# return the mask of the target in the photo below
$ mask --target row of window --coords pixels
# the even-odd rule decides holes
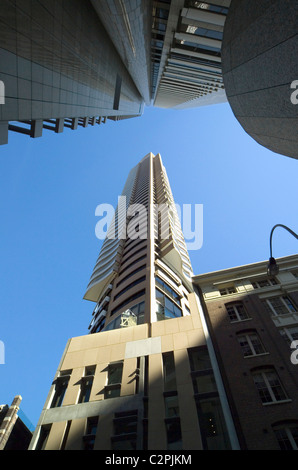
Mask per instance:
[[[114,424],[114,434],[111,439],[112,443],[112,450],[136,450],[137,428],[137,422],[138,414],[137,410],[133,410],[122,413],[115,413]],[[298,420],[293,420],[276,424],[272,426],[273,431],[281,450],[298,450]],[[98,426],[99,416],[87,418],[86,425],[86,430],[82,440],[82,450],[93,450]],[[173,449],[180,440],[181,429],[179,429],[178,421],[173,420],[167,423],[167,429],[168,445],[170,448],[173,442]],[[39,438],[34,450],[44,450],[51,430],[51,425],[46,425],[41,427]],[[217,428],[213,425],[212,418],[207,418],[206,422],[209,429],[209,434],[213,435],[217,433]],[[70,427],[71,421],[66,424],[66,430],[62,444],[61,449],[65,448],[66,442]],[[171,414],[176,417],[178,411],[174,400],[172,400],[172,405],[169,409]]]
[[[260,279],[251,282],[252,286],[256,289],[277,285],[278,283],[276,279],[267,277],[268,278]],[[233,283],[232,285],[225,287],[219,289],[220,295],[224,296],[230,294],[237,293],[237,289]]]
[[[262,303],[265,309],[273,316],[284,315],[297,312],[297,308],[289,296],[285,295],[280,296],[274,296],[267,299],[263,299]],[[250,318],[248,313],[242,301],[238,301],[225,304],[228,315],[231,322],[242,321],[246,320]]]
[[[120,396],[120,391],[122,379],[123,363],[121,360],[120,362],[112,363],[108,366],[107,375],[107,382],[104,391],[105,399]],[[66,371],[62,371],[57,379],[56,378],[54,393],[50,404],[50,408],[54,408],[62,406],[65,395],[69,382],[71,376],[72,370],[68,370]],[[96,367],[96,365],[85,367],[84,375],[80,381],[80,389],[78,397],[77,404],[89,402],[91,391],[93,384]]]
[[[215,379],[207,348],[201,347],[188,349],[189,362],[196,406],[203,445],[205,449],[225,449],[230,448]],[[164,419],[168,450],[177,450],[183,448],[182,438],[174,356],[174,352],[170,352],[162,354],[163,366],[164,398]],[[262,404],[266,405],[275,403],[288,401],[289,398],[274,367],[273,366],[252,368],[251,375]],[[137,436],[137,411],[132,412],[116,413],[114,421],[114,432],[112,438],[112,446],[113,450],[135,449]],[[107,382],[105,388],[105,399],[120,397],[123,369],[123,361],[109,364],[107,371]],[[96,366],[90,366],[85,368],[85,373],[80,382],[80,391],[77,403],[89,402]],[[62,371],[55,384],[55,391],[51,407],[61,406],[70,377],[72,371]],[[281,448],[291,448],[294,444],[297,426],[279,426],[274,429]],[[94,443],[95,435],[94,430],[97,425],[98,417],[88,420],[89,431],[85,435],[83,440],[86,450],[91,450]],[[145,368],[145,384],[148,380],[148,356]],[[144,416],[145,422],[148,416],[144,406]],[[148,382],[144,389],[147,396],[148,390]],[[138,359],[137,370],[140,366],[140,359]],[[138,393],[138,386],[135,391]]]

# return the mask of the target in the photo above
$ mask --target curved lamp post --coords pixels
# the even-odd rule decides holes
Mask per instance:
[[[279,268],[277,264],[275,259],[272,256],[272,236],[274,231],[276,227],[281,227],[285,229],[290,233],[297,239],[298,239],[298,235],[289,228],[286,226],[281,224],[277,224],[272,228],[270,236],[270,255],[269,262],[267,268],[267,272],[268,276],[273,276],[278,274],[279,270]]]

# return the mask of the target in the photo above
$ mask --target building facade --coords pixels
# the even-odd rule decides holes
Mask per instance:
[[[95,303],[88,335],[70,339],[60,363],[31,443],[30,449],[168,450],[223,449],[238,448],[238,442],[218,366],[202,313],[202,308],[191,282],[192,270],[165,169],[159,155],[148,154],[130,173],[122,194],[122,212],[117,209],[90,280],[85,298]]]
[[[117,120],[142,115],[144,103],[148,100],[148,82],[150,78],[150,62],[146,60],[150,52],[150,43],[144,44],[145,38],[151,33],[149,28],[151,13],[144,1],[133,2],[102,2],[98,0],[74,0],[70,2],[61,0],[40,0],[27,1],[2,0],[0,15],[0,78],[4,93],[4,103],[0,107],[0,144],[8,143],[8,131],[14,131],[34,137],[41,137],[46,129],[60,134],[65,128],[76,129],[80,126],[103,124],[107,119]],[[130,58],[126,52],[130,38],[133,33],[135,40],[135,48],[134,53],[138,58],[133,67],[129,65]],[[114,33],[113,42],[104,26],[108,13],[110,22],[110,33]],[[130,15],[134,15],[134,22],[129,20]],[[116,27],[120,29],[122,34],[117,34]],[[119,4],[123,5],[123,10],[119,11]],[[126,27],[122,26],[125,18],[126,20]],[[140,67],[142,74],[136,72]],[[98,13],[102,12],[102,21]]]
[[[195,276],[194,282],[204,305],[204,313],[222,373],[234,419],[241,448],[251,450],[285,450],[298,448],[298,401],[297,397],[298,377],[297,361],[298,317],[298,255],[278,259],[279,274],[274,277],[267,277],[267,263],[263,262]]]
[[[225,102],[226,98],[222,75],[222,43],[224,27],[230,4],[230,0],[215,0],[211,2],[201,2],[193,0],[173,0],[164,2],[168,7],[159,2],[154,2],[156,6],[153,12],[152,44],[154,48],[153,73],[155,80],[153,101],[155,106],[164,108],[183,109]]]
[[[232,0],[227,21],[225,25],[222,49],[223,79],[228,100],[236,118],[245,131],[257,142],[273,152],[298,159],[298,117],[297,113],[298,95],[297,62],[294,58],[298,53],[298,42],[297,38],[298,22],[298,0],[273,0],[269,2],[261,2],[257,0]]]

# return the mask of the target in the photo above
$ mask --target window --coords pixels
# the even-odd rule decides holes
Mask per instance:
[[[106,326],[104,330],[105,331],[133,326],[139,325],[144,323],[145,309],[145,302],[141,302],[135,305],[134,305],[115,318],[115,319]]]
[[[191,373],[199,423],[202,439],[204,449],[211,450],[219,450],[230,449],[230,445],[227,432],[224,418],[213,371],[208,351],[206,347],[192,348],[188,350]]]
[[[166,419],[166,423],[167,445],[167,450],[179,450],[183,449],[182,440],[182,435],[181,431],[180,418],[173,418],[169,420]]]
[[[105,399],[110,398],[119,397],[120,395],[122,377],[123,367],[123,362],[119,362],[117,363],[111,363],[108,367],[108,371],[107,384],[105,387]]]
[[[174,418],[179,417],[179,409],[178,396],[176,391],[175,394],[167,395],[164,397],[165,409],[165,417],[168,418]]]
[[[231,286],[227,287],[219,289],[220,295],[225,296],[223,295],[228,295],[234,293],[236,293],[237,292],[235,287],[234,286]]]
[[[51,426],[53,425],[45,425],[41,426],[39,435],[37,443],[35,447],[35,450],[45,450],[45,449],[47,442],[51,430]]]
[[[56,380],[55,386],[55,390],[53,398],[51,404],[50,408],[58,407],[62,406],[62,405],[64,398],[68,385],[70,377],[72,371],[70,370],[66,370],[68,371],[61,371],[59,376]]]
[[[177,390],[175,366],[174,356],[173,352],[169,352],[162,355],[163,363],[164,395],[165,415],[165,421],[167,440],[167,450],[177,450],[182,449],[182,439],[179,410],[179,404]]]
[[[231,322],[242,321],[249,319],[249,317],[242,302],[234,302],[236,303],[226,304],[226,307],[229,318]]]
[[[200,394],[212,392],[217,392],[217,389],[210,359],[207,349],[205,347],[201,348],[193,348],[188,350],[192,378],[193,386],[195,394]]]
[[[164,391],[172,391],[176,390],[177,386],[176,385],[176,376],[175,369],[174,356],[173,352],[167,352],[169,353],[165,353],[162,355],[163,361],[163,371],[164,387]]]
[[[84,436],[83,437],[83,450],[92,450],[94,449],[95,439],[97,431],[98,423],[98,418],[97,416],[95,417],[91,417],[87,418],[86,432]]]
[[[269,368],[267,369],[262,369],[253,372],[253,379],[256,387],[258,391],[260,397],[263,404],[274,403],[282,401],[289,399],[288,398],[282,386],[278,376],[274,368]]]
[[[134,294],[125,300],[114,309],[112,310],[111,315],[111,316],[118,312],[120,310],[128,304],[134,300],[144,295],[145,295],[145,289],[142,290]]]
[[[160,277],[156,276],[156,283],[158,287],[159,287],[168,295],[175,301],[178,303],[180,303],[180,295],[165,282]]]
[[[298,326],[294,327],[289,327],[281,329],[280,332],[281,336],[287,341],[290,346],[292,342],[293,341],[298,340]]]
[[[96,366],[89,366],[91,367],[86,367],[85,371],[85,375],[81,380],[81,386],[80,393],[78,401],[78,403],[84,403],[89,401],[91,392],[91,388],[92,388],[95,371]]]
[[[294,422],[282,423],[273,425],[273,429],[281,450],[298,450],[298,422],[292,421]]]
[[[179,303],[179,306],[168,297],[160,290],[156,288],[156,298],[157,320],[159,321],[164,320],[170,318],[175,318],[180,317],[182,316],[182,312]]]
[[[279,296],[271,297],[265,300],[263,300],[263,304],[267,311],[272,315],[272,314],[276,316],[279,315],[284,315],[290,313],[296,312],[297,310],[290,298],[288,296],[284,295],[285,296]]]
[[[254,356],[256,355],[263,354],[266,352],[264,347],[258,335],[255,331],[252,330],[252,331],[240,333],[237,333],[237,338],[241,347],[244,357]]]
[[[266,287],[270,286],[277,285],[277,280],[276,282],[275,278],[268,278],[259,280],[256,281],[252,281],[252,284],[255,289]]]
[[[116,413],[113,421],[114,429],[114,434],[111,439],[112,443],[112,450],[136,450],[137,444],[137,438],[138,416],[138,410],[129,410],[131,411],[120,412]]]

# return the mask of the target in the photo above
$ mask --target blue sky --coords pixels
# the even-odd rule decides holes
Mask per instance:
[[[275,224],[282,223],[298,233],[297,206],[297,161],[268,151],[256,143],[244,132],[232,113],[228,103],[214,106],[181,111],[146,108],[142,117],[73,131],[66,129],[61,136],[45,131],[43,138],[34,140],[21,135],[10,134],[8,145],[0,147],[0,193],[1,225],[0,238],[1,280],[0,313],[1,317],[0,340],[5,344],[5,364],[0,365],[0,403],[10,403],[18,393],[23,397],[22,408],[30,420],[36,425],[68,338],[87,334],[94,304],[82,299],[101,246],[101,241],[95,237],[95,208],[102,203],[116,205],[130,169],[149,152],[160,153],[167,171],[175,201],[179,204],[204,204],[203,247],[199,250],[190,252],[194,273],[198,274],[269,259],[269,233]],[[283,229],[276,229],[273,240],[273,256],[278,257],[297,253],[298,241]]]

